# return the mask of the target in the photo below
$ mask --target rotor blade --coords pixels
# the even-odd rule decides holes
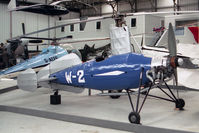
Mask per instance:
[[[199,11],[169,11],[165,12],[145,12],[131,13],[126,14],[126,16],[132,16],[145,15],[156,15],[169,14],[186,14],[199,13]]]
[[[111,18],[114,16],[110,15],[106,15],[108,16],[93,18],[91,18],[87,20],[73,22],[66,24],[64,24],[48,28],[42,29],[37,31],[31,32],[21,36],[14,37],[13,39],[19,38],[31,35],[42,32],[58,28],[66,26],[73,24],[75,24],[94,21],[105,19]],[[155,15],[158,14],[156,15],[161,14],[165,14],[180,13],[199,13],[199,11],[174,11],[170,12],[156,12],[148,13],[144,12],[138,13],[130,13],[125,15],[128,16],[135,16],[147,14]]]
[[[72,38],[72,35],[67,36],[58,38],[51,38],[37,37],[22,37],[20,38],[33,39],[46,40],[51,40],[52,41],[59,40],[67,38]]]
[[[48,28],[43,29],[36,31],[28,33],[27,34],[15,37],[13,39],[21,38],[31,35],[39,33],[50,30],[62,27],[74,24],[77,24],[87,22],[95,21],[105,19],[112,18],[112,15],[104,17],[91,18],[87,20],[78,21],[69,23],[56,26]]]
[[[171,58],[172,57],[176,56],[177,52],[176,47],[176,41],[175,36],[172,25],[173,24],[169,23],[168,36],[168,47]]]
[[[29,40],[29,43],[42,43],[44,41],[40,40]]]

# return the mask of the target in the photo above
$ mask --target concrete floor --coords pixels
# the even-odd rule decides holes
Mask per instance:
[[[77,124],[66,122],[55,120],[51,120],[43,118],[34,117],[25,115],[18,114],[5,112],[0,112],[0,119],[1,117],[0,124],[0,132],[3,133],[116,133],[114,132],[126,133],[125,131],[121,131],[104,128],[97,127],[85,125]]]
[[[122,96],[118,99],[111,99],[107,96],[97,96],[98,91],[92,91],[92,96],[88,96],[88,91],[86,90],[80,94],[75,94],[67,92],[60,92],[62,96],[62,105],[49,105],[49,97],[52,91],[46,88],[39,88],[38,90],[32,93],[23,91],[18,89],[10,92],[6,93],[0,95],[0,105],[4,105],[18,107],[48,111],[59,113],[100,119],[107,120],[117,121],[122,122],[129,123],[128,118],[128,114],[130,113],[131,109],[127,96]],[[199,132],[199,101],[198,103],[199,92],[187,91],[181,91],[179,96],[186,101],[185,110],[183,111],[177,111],[174,104],[166,101],[159,100],[152,98],[148,98],[141,112],[141,121],[142,125],[179,130],[186,131]],[[14,133],[15,132],[36,132],[40,133],[45,132],[56,132],[57,130],[60,132],[84,132],[88,133],[123,132],[121,131],[91,126],[76,124],[72,123],[46,119],[42,118],[18,114],[5,112],[0,112],[0,132]],[[16,81],[0,81],[0,90],[8,86],[16,85]],[[164,94],[160,93],[157,89],[153,89],[151,94],[153,93],[157,95],[164,96]],[[132,97],[134,101],[137,96],[133,95]]]

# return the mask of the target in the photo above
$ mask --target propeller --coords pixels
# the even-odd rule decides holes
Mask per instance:
[[[177,53],[176,46],[176,42],[175,35],[173,29],[173,27],[171,23],[169,23],[168,36],[168,42],[169,56],[172,57],[176,57]]]
[[[181,66],[183,64],[183,60],[177,56],[177,47],[176,42],[175,35],[172,24],[170,23],[169,22],[168,37],[168,44],[169,56],[170,64],[173,69],[175,79],[176,87],[178,84],[178,79],[177,66]]]
[[[173,27],[171,23],[169,23],[168,36],[168,42],[169,56],[170,64],[173,68],[174,74],[176,85],[177,87],[178,83],[177,68],[177,57],[176,42],[175,35],[173,29]]]

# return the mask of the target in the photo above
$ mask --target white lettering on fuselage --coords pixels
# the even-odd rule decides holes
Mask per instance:
[[[83,70],[79,70],[77,73],[77,76],[79,76],[78,81],[80,83],[85,83],[85,78],[83,78],[84,74],[84,71]]]
[[[68,84],[72,83],[71,77],[71,73],[72,73],[71,71],[68,75],[66,71],[65,76],[66,80]]]
[[[85,83],[85,78],[83,77],[84,75],[84,71],[82,70],[78,70],[76,75],[72,75],[72,72],[67,73],[66,71],[65,75],[65,78],[68,84],[71,84],[72,82],[72,78],[75,79],[73,78],[78,78],[78,83]]]

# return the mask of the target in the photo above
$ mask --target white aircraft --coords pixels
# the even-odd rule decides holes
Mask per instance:
[[[199,78],[199,54],[198,56],[199,50],[199,45],[195,44],[188,44],[178,43],[177,46],[177,55],[183,59],[184,67],[178,68],[178,81],[180,84],[190,88],[197,89],[199,89],[199,83],[194,81]],[[151,47],[144,45],[142,47],[142,53],[146,56],[153,57],[164,56],[169,54],[168,51],[168,42],[165,40],[167,40],[169,35],[168,34],[167,30],[166,29],[164,33],[162,36],[155,46]],[[193,69],[188,69],[191,68]]]

